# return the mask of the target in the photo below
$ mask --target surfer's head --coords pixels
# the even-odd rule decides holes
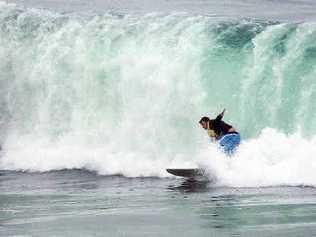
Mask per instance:
[[[208,128],[208,124],[210,120],[208,117],[202,117],[199,122],[203,129],[207,130]]]

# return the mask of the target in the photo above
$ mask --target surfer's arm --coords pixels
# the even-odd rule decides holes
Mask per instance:
[[[221,121],[224,115],[226,109],[225,109],[216,117],[215,122],[217,122],[217,123]]]

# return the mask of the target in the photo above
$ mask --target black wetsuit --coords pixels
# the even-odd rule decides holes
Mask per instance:
[[[229,128],[230,130],[232,127],[232,126],[228,124],[223,121],[222,122],[223,115],[221,114],[219,114],[216,118],[209,121],[209,129],[214,131],[216,135],[216,139],[218,140],[223,136],[227,134],[237,134],[239,133],[235,131],[233,132],[229,132]]]

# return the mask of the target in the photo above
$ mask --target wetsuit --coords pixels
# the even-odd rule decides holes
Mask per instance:
[[[215,139],[219,141],[219,143],[227,154],[231,154],[233,153],[240,142],[240,137],[239,133],[235,131],[231,132],[229,130],[233,127],[223,121],[222,122],[223,114],[219,114],[216,118],[217,119],[210,120],[209,123],[208,133],[210,137],[215,137]]]

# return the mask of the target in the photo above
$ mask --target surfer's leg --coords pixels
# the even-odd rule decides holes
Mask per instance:
[[[219,142],[220,145],[224,152],[224,153],[228,154],[230,150],[230,139],[229,135],[225,135],[224,138],[223,136]]]
[[[230,145],[229,149],[230,154],[233,154],[236,150],[236,149],[240,143],[240,135],[238,134],[233,134],[230,138]]]
[[[240,135],[238,134],[227,134],[229,135],[225,135],[219,142],[223,149],[226,154],[231,155],[233,154],[236,149],[236,148],[240,143]]]

